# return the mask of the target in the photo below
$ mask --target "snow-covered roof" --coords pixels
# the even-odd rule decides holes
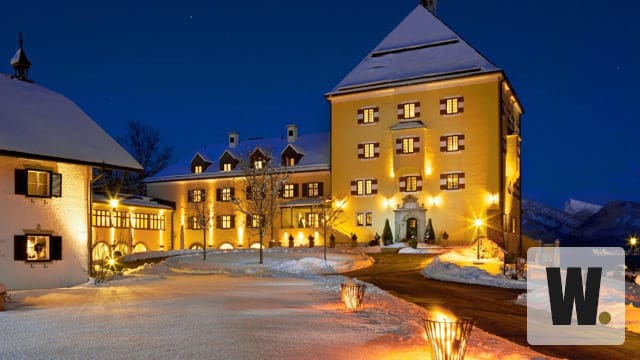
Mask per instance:
[[[93,202],[98,203],[104,203],[108,204],[112,199],[117,199],[119,204],[127,206],[162,209],[166,209],[175,210],[175,203],[169,201],[146,196],[127,194],[119,194],[115,196],[110,196],[104,193],[93,193]]]
[[[467,76],[473,74],[501,71],[434,15],[419,4],[404,20],[375,47],[328,95],[340,94],[384,87],[425,82]]]
[[[0,121],[1,125],[0,136],[0,153],[18,156],[50,159],[59,161],[109,167],[130,170],[142,170],[142,166],[110,136],[72,101],[62,95],[36,84],[15,79],[0,73]]]
[[[393,130],[411,129],[418,128],[426,128],[426,127],[422,121],[402,121],[392,126],[390,129]]]
[[[237,169],[233,171],[220,171],[220,160],[223,154],[227,152],[238,160],[246,158],[256,149],[260,149],[269,154],[275,164],[280,164],[282,151],[290,146],[303,155],[298,164],[287,169],[294,172],[328,170],[330,166],[330,133],[317,133],[299,135],[294,143],[289,143],[286,138],[253,138],[239,142],[234,148],[230,148],[227,143],[221,143],[205,145],[202,149],[194,152],[212,163],[202,173],[194,174],[191,170],[191,162],[195,155],[188,156],[151,177],[143,180],[147,183],[178,180],[241,176],[243,171]]]

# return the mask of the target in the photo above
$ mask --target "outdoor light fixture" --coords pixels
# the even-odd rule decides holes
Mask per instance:
[[[363,304],[363,300],[366,288],[366,284],[360,284],[353,282],[347,282],[341,284],[341,298],[344,303],[347,310],[353,310],[361,308]]]
[[[443,314],[437,314],[432,318],[427,318],[423,319],[428,341],[431,348],[432,359],[439,360],[460,360],[464,359],[469,337],[473,327],[474,319],[466,318],[457,319]]]
[[[112,209],[116,209],[118,207],[119,203],[118,199],[117,199],[113,198],[115,199],[110,199],[109,202],[110,206]]]

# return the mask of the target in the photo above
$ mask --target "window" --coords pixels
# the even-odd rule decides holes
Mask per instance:
[[[263,160],[255,160],[253,164],[254,164],[254,168],[257,169],[262,169],[263,167]]]
[[[199,217],[197,216],[192,216],[188,218],[188,225],[187,223],[188,229],[196,230],[200,230],[202,229],[202,225]]]
[[[365,159],[376,158],[380,156],[380,147],[379,143],[362,143],[357,145],[358,153],[358,158],[361,159]]]
[[[356,225],[359,226],[372,226],[372,220],[373,214],[370,210],[366,212],[357,212],[356,215]]]
[[[465,149],[465,136],[462,134],[456,134],[452,135],[446,135],[440,137],[440,152],[454,152],[461,151]]]
[[[295,158],[291,157],[287,157],[285,161],[286,165],[287,166],[291,167],[295,166],[296,162]]]
[[[149,229],[149,226],[150,214],[142,213],[134,213],[136,214],[132,214],[131,222],[132,228],[137,229]]]
[[[222,187],[224,188],[220,188],[216,189],[216,201],[228,202],[233,200],[234,198],[235,193],[235,189],[231,187]]]
[[[309,183],[308,186],[308,192],[307,196],[310,197],[318,197],[319,195],[319,183],[315,182],[313,183]]]
[[[420,102],[410,102],[408,103],[399,104],[397,110],[399,120],[410,119],[414,119],[420,116]]]
[[[234,227],[235,226],[234,217],[235,216],[229,215],[224,215],[220,216],[217,216],[216,223],[217,223],[217,227],[223,229],[230,229]]]
[[[94,209],[92,212],[92,226],[99,227],[107,227],[111,226],[110,218],[111,212],[108,210],[102,210]]]
[[[197,203],[203,202],[206,201],[205,190],[203,189],[195,189],[191,190],[188,190],[188,202]]]
[[[284,185],[283,198],[291,198],[295,197],[295,185],[297,184],[286,184]]]
[[[316,228],[320,226],[320,214],[316,213],[307,213],[305,217],[306,217],[306,221],[307,227],[313,228],[316,227]]]
[[[509,225],[508,221],[509,217],[508,214],[504,213],[502,215],[502,227],[504,232],[510,231],[509,230]]]
[[[409,176],[399,177],[399,185],[400,191],[405,192],[414,192],[422,190],[422,177],[418,175],[413,175]]]
[[[378,121],[379,111],[377,107],[370,107],[366,108],[358,109],[358,124],[371,124]]]
[[[249,215],[250,221],[249,223],[250,227],[255,228],[259,228],[261,223],[261,216],[259,215]]]
[[[406,138],[402,139],[402,153],[404,154],[413,153],[414,151],[414,145],[413,138]]]
[[[511,217],[510,229],[511,233],[517,233],[517,218],[513,217]]]
[[[44,170],[24,169],[15,169],[15,194],[18,194],[35,197],[60,197],[62,188],[61,184],[63,175]]]
[[[464,97],[452,97],[450,98],[440,99],[440,115],[452,115],[464,112]]]
[[[128,212],[120,211],[115,211],[114,213],[112,226],[113,226],[117,228],[129,228],[130,220],[130,215]]]
[[[232,164],[230,163],[224,163],[223,166],[223,171],[228,172],[232,170]]]
[[[62,238],[58,236],[45,235],[41,234],[29,234],[25,235],[14,235],[14,260],[19,261],[32,261],[34,262],[41,261],[62,260]]]
[[[165,226],[165,222],[164,217],[163,215],[151,214],[149,214],[149,225],[148,229],[153,230],[164,230]]]
[[[203,172],[203,166],[201,165],[198,165],[194,166],[194,172],[195,174],[199,174]]]
[[[456,190],[465,188],[465,184],[464,173],[449,173],[447,174],[441,174],[440,181],[440,186],[441,190]]]
[[[351,195],[360,195],[358,196],[377,194],[377,179],[361,179],[359,180],[351,181],[350,187],[351,191]]]
[[[419,152],[419,145],[420,137],[405,137],[403,138],[396,138],[396,154],[411,154]]]

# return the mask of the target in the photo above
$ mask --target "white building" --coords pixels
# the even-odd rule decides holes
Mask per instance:
[[[31,82],[26,74],[30,64],[21,45],[11,62],[15,72],[13,76],[0,74],[0,283],[5,284],[8,290],[63,287],[79,284],[87,280],[91,231],[91,189],[93,168],[110,168],[139,171],[141,166],[73,102],[61,95]]]

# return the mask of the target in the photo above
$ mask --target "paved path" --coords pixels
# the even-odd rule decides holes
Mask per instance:
[[[539,352],[552,356],[573,359],[621,359],[628,360],[640,358],[640,335],[627,332],[625,344],[618,346],[529,346],[526,339],[526,307],[513,304],[513,301],[522,290],[505,289],[473,285],[453,283],[427,279],[419,273],[433,256],[425,255],[394,254],[373,254],[377,264],[369,268],[345,274],[369,282],[406,300],[428,309],[438,306],[448,309],[458,316],[467,316],[475,319],[477,327],[521,345],[530,347]]]

